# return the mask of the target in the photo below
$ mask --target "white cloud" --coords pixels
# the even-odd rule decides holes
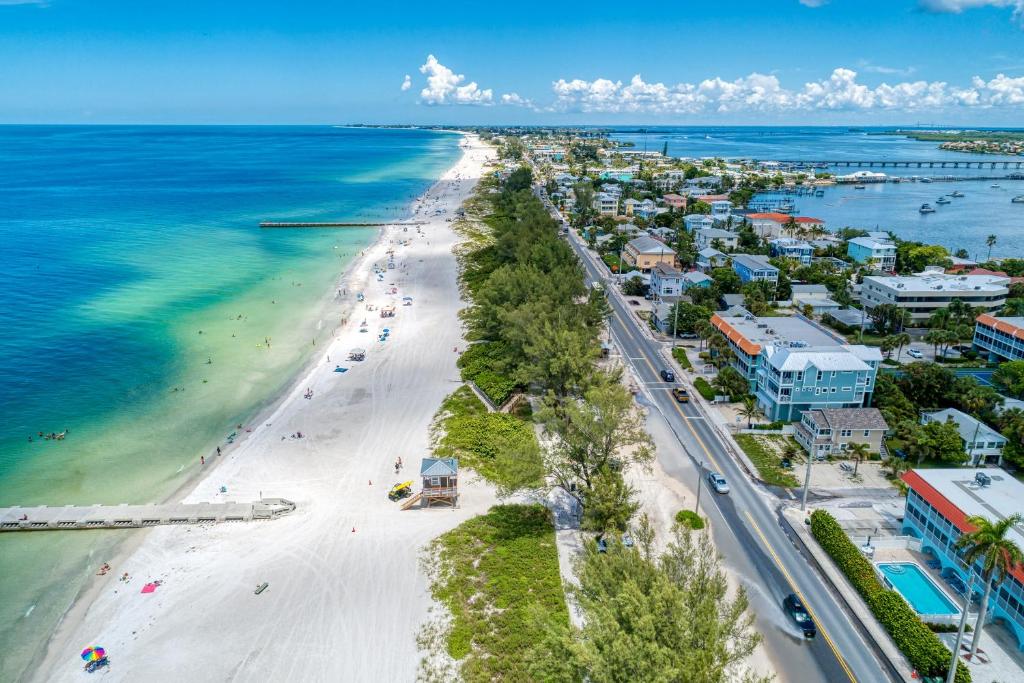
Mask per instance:
[[[427,60],[418,70],[427,76],[427,86],[420,91],[420,101],[429,105],[459,104],[482,105],[488,105],[493,104],[493,91],[489,89],[481,89],[475,81],[464,84],[465,78],[464,74],[456,74],[449,68],[442,64],[432,54],[427,56]]]
[[[555,100],[551,108],[556,111],[570,111],[610,113],[683,114],[707,113],[808,111],[933,110],[954,107],[1024,107],[1024,77],[1012,78],[1000,73],[988,81],[976,76],[967,88],[954,87],[943,81],[920,80],[891,83],[884,82],[874,87],[860,82],[856,71],[846,68],[835,68],[828,78],[805,83],[798,91],[784,88],[776,76],[756,73],[729,81],[716,76],[697,83],[681,83],[673,85],[646,82],[637,74],[626,84],[601,77],[592,81],[559,79],[552,84]]]
[[[521,97],[518,93],[513,92],[501,95],[501,100],[502,104],[514,106],[518,106],[530,108],[534,108],[534,105],[531,99]]]
[[[410,89],[412,85],[411,76],[408,74],[406,74],[401,85],[401,91],[406,91]]]
[[[930,11],[944,13],[961,13],[965,10],[987,7],[1000,8],[1012,8],[1014,18],[1024,23],[1024,0],[919,0],[921,6]]]

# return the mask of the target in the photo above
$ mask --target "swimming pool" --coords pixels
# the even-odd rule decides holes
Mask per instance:
[[[903,596],[920,615],[956,615],[961,612],[956,605],[917,564],[908,562],[898,563],[878,563],[878,568],[888,583]]]

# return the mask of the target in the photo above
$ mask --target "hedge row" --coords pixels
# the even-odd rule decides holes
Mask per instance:
[[[674,347],[672,350],[672,354],[674,358],[679,364],[682,369],[691,369],[692,367],[684,349],[679,347]]]
[[[714,401],[716,395],[714,390],[708,382],[702,377],[696,377],[693,382],[696,389],[707,401]]]
[[[478,342],[468,346],[458,359],[457,364],[461,371],[461,375],[464,380],[473,381],[491,400],[495,405],[500,406],[508,400],[517,387],[516,383],[512,378],[494,371],[493,368],[500,365],[505,358],[507,350],[504,344],[500,342]]]
[[[886,589],[878,579],[870,562],[847,536],[833,516],[823,510],[817,510],[811,514],[811,533],[863,597],[876,618],[919,674],[931,677],[940,676],[944,679],[948,672],[951,652],[928,627],[911,607],[897,592]],[[971,677],[966,665],[962,663],[957,669],[955,683],[970,683]]]

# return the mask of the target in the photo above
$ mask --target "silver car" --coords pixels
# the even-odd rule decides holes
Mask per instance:
[[[707,479],[710,485],[718,494],[727,494],[730,490],[725,478],[720,474],[713,472],[708,472]]]

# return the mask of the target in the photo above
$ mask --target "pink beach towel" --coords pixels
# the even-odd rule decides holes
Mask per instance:
[[[154,593],[159,584],[155,583],[148,583],[144,585],[140,593]]]

